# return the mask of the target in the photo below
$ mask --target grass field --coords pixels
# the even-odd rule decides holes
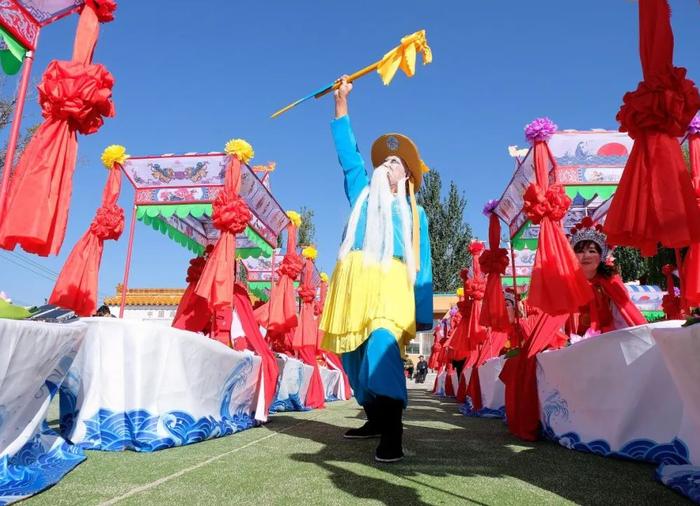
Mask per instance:
[[[520,505],[527,504],[621,504],[625,505],[688,504],[686,500],[653,480],[653,465],[604,458],[568,450],[549,442],[523,443],[510,436],[502,421],[463,417],[453,402],[435,397],[423,390],[410,390],[411,402],[405,417],[405,445],[410,454],[401,464],[378,465],[372,460],[376,441],[345,441],[341,436],[345,428],[361,425],[361,411],[354,401],[331,403],[326,409],[308,412],[274,415],[268,425],[220,439],[149,454],[88,452],[88,459],[54,487],[27,501],[30,505],[93,504],[254,504],[258,505],[379,504],[408,506],[434,504]]]

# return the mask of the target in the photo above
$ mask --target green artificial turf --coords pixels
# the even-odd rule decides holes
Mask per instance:
[[[116,504],[254,504],[258,505],[379,504],[407,506],[433,504],[520,505],[527,504],[621,504],[625,505],[660,504],[689,504],[686,500],[655,481],[653,465],[605,458],[572,451],[550,442],[524,443],[510,436],[502,420],[471,418],[460,415],[454,402],[437,398],[425,391],[410,390],[411,402],[404,420],[407,457],[402,463],[380,465],[372,461],[376,440],[348,441],[341,439],[345,428],[362,425],[361,411],[354,401],[332,403],[324,410],[274,415],[266,426],[219,439],[148,454],[131,452],[115,453],[89,451],[87,460],[54,487],[26,502],[33,505],[97,504],[117,499]]]

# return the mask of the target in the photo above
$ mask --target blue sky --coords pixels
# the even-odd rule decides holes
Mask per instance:
[[[330,97],[305,104],[273,121],[268,116],[282,106],[345,73],[350,73],[381,57],[406,34],[425,28],[434,54],[433,64],[419,68],[413,80],[399,74],[389,87],[384,87],[376,74],[358,82],[350,98],[350,112],[361,149],[366,155],[373,139],[388,131],[400,131],[415,139],[427,164],[439,170],[446,185],[453,179],[469,200],[465,215],[477,236],[486,237],[487,222],[480,212],[486,200],[499,197],[514,168],[506,147],[512,144],[524,145],[522,127],[537,116],[548,115],[563,129],[618,128],[614,118],[624,92],[635,88],[641,76],[638,52],[637,4],[629,0],[539,1],[502,0],[396,1],[250,1],[120,0],[115,22],[103,25],[94,60],[106,65],[115,77],[114,99],[117,113],[97,134],[79,137],[79,162],[75,175],[71,212],[64,246],[59,257],[43,258],[17,253],[44,268],[43,273],[56,272],[94,215],[106,176],[98,158],[104,146],[123,143],[131,155],[217,151],[232,137],[244,137],[255,147],[257,163],[277,162],[271,189],[288,210],[306,206],[314,209],[320,268],[331,272],[342,228],[349,212],[329,131],[333,105]],[[138,222],[130,287],[183,287],[189,252]],[[675,64],[688,67],[690,79],[700,80],[700,6],[693,0],[671,0],[676,41]],[[25,305],[42,302],[52,289],[53,281],[7,262],[7,258],[23,263],[11,254],[0,251],[0,288]],[[77,16],[48,26],[41,34],[33,78],[37,84],[50,59],[70,59]],[[118,243],[106,243],[100,279],[100,294],[112,295],[122,277],[128,237],[126,232]],[[40,116],[35,97],[26,109],[25,124],[38,123]],[[126,181],[120,201],[130,219],[133,191]],[[3,92],[13,94],[18,79],[8,78]]]

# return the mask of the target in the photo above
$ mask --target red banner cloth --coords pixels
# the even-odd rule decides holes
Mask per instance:
[[[518,355],[507,360],[499,377],[505,385],[506,418],[510,432],[521,439],[528,441],[538,440],[540,431],[539,400],[537,391],[536,370],[536,354],[545,349],[561,347],[566,341],[566,337],[559,331],[567,320],[568,315],[551,316],[544,313],[536,317],[522,320],[523,332],[528,336],[523,347]]]
[[[92,316],[96,312],[98,295],[98,278],[105,239],[118,240],[124,228],[124,211],[117,204],[121,186],[121,168],[116,164],[110,171],[103,193],[101,206],[87,231],[75,245],[64,264],[58,277],[52,293],[49,299],[49,303],[64,308],[73,310],[80,317]]]
[[[313,285],[313,279],[314,267],[311,259],[306,258],[305,261],[302,278],[299,291],[300,298],[302,302],[300,311],[298,324],[294,332],[294,337],[292,343],[292,349],[299,349],[303,347],[312,347],[317,350],[319,342],[318,337],[318,321],[315,315],[315,310],[314,305],[316,289]]]
[[[549,164],[555,165],[554,159],[546,142],[536,141],[534,147],[534,159],[537,184],[532,185],[526,190],[524,210],[532,222],[540,225],[540,230],[535,260],[532,272],[528,298],[528,303],[551,315],[557,315],[577,312],[578,308],[592,299],[593,292],[568,241],[560,224],[571,202],[564,192],[561,186],[555,185],[550,188],[548,182]]]
[[[5,210],[0,209],[0,247],[11,251],[18,245],[28,252],[43,256],[58,254],[64,239],[72,190],[72,181],[77,155],[77,132],[87,135],[95,132],[103,125],[103,117],[114,117],[114,108],[111,97],[114,79],[104,66],[90,63],[99,32],[98,17],[93,7],[83,9],[78,25],[72,61],[52,61],[48,66],[38,87],[39,99],[45,121],[38,128],[22,155],[13,174],[7,196]]]
[[[325,407],[325,391],[316,357],[316,351],[315,347],[309,346],[304,346],[298,350],[298,356],[304,363],[313,367],[313,371],[305,400],[305,407],[312,409],[316,409]]]
[[[693,306],[700,306],[700,242],[694,242],[690,246],[683,263],[681,285],[683,288],[683,295],[688,305]],[[689,135],[688,142],[693,187],[695,191],[696,199],[700,198],[700,134],[696,134]]]
[[[700,96],[693,82],[686,78],[686,69],[673,67],[673,34],[670,22],[670,10],[667,0],[646,0],[639,2],[639,20],[640,54],[644,80],[640,83],[635,91],[626,93],[617,118],[620,123],[620,131],[627,132],[635,141],[606,218],[604,229],[610,244],[637,247],[644,256],[654,256],[658,243],[670,248],[680,248],[700,241],[700,212],[677,138],[685,135],[689,123],[700,107]]]
[[[287,226],[287,243],[286,254],[278,271],[279,279],[272,283],[270,298],[267,305],[256,310],[256,316],[261,325],[267,329],[268,339],[273,340],[280,340],[283,336],[297,327],[298,321],[296,310],[296,300],[294,282],[298,277],[303,267],[302,258],[296,253],[297,235],[297,229],[291,221]]]
[[[188,285],[179,303],[174,317],[172,327],[180,329],[195,332],[201,332],[208,333],[210,325],[211,316],[206,299],[196,295],[195,290],[206,262],[204,257],[199,256],[190,260],[190,265],[188,269],[186,281]]]
[[[485,251],[479,259],[482,271],[486,274],[487,278],[482,310],[479,319],[479,323],[496,331],[506,331],[510,325],[506,308],[501,277],[504,273],[509,263],[507,250],[500,247],[500,234],[501,230],[499,218],[494,212],[489,215],[489,249]]]
[[[203,271],[195,289],[196,295],[207,300],[210,311],[216,316],[212,333],[214,338],[219,331],[225,331],[230,328],[230,321],[220,320],[217,314],[222,311],[224,316],[228,315],[233,307],[235,275],[236,235],[244,231],[252,215],[244,200],[239,195],[241,180],[240,160],[234,155],[230,155],[227,164],[223,189],[218,195],[212,205],[212,216],[213,224],[220,232],[220,236],[208,257]]]
[[[242,326],[244,332],[247,348],[262,358],[262,363],[260,377],[264,379],[265,405],[266,414],[269,414],[269,409],[275,397],[279,370],[276,358],[265,341],[261,333],[253,312],[252,304],[246,287],[237,282],[234,287],[234,307]]]

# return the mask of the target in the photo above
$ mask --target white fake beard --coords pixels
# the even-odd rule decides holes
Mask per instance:
[[[392,203],[396,198],[398,202],[404,248],[404,255],[409,281],[414,285],[416,272],[412,244],[412,230],[410,214],[405,192],[406,180],[398,181],[398,194],[395,198],[389,185],[388,174],[388,168],[381,166],[374,169],[369,187],[364,188],[359,196],[349,218],[345,238],[339,250],[338,259],[343,260],[351,250],[355,242],[357,225],[363,205],[367,201],[367,217],[363,249],[365,266],[376,262],[386,269],[390,266],[394,250],[394,231],[392,215]]]

